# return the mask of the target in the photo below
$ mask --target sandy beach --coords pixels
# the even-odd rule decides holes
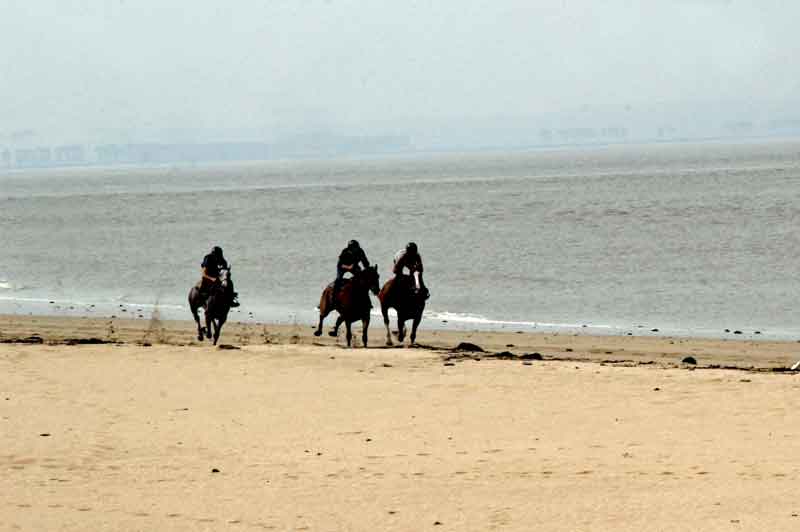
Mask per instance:
[[[604,337],[420,330],[420,348],[384,348],[382,325],[373,323],[370,348],[345,349],[342,339],[313,338],[311,326],[229,325],[222,333],[227,350],[194,343],[192,322],[3,316],[0,323],[0,530],[627,530],[796,530],[800,525],[800,505],[794,496],[800,472],[800,428],[795,415],[800,404],[800,377],[784,369],[800,358],[800,343],[630,337]],[[487,352],[456,352],[459,342],[476,343]],[[680,362],[691,355],[697,365]]]

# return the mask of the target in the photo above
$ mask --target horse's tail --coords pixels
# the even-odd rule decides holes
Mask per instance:
[[[199,308],[197,301],[199,298],[199,291],[197,286],[192,286],[190,289],[187,297],[190,308],[194,312],[195,309]]]
[[[320,297],[320,301],[318,307],[321,315],[327,315],[332,309],[332,287],[329,285],[324,288]]]

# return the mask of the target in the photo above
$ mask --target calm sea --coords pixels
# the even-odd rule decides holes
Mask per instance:
[[[0,173],[0,312],[148,316],[156,304],[163,315],[191,319],[185,301],[189,287],[198,279],[200,261],[213,245],[223,246],[243,302],[237,320],[313,323],[320,290],[334,277],[337,254],[349,239],[357,238],[386,279],[394,253],[411,239],[419,244],[431,293],[425,325],[441,327],[503,327],[515,329],[608,331],[612,333],[726,335],[725,328],[755,337],[800,337],[797,306],[800,282],[800,140],[776,140],[746,143],[663,144],[501,153],[438,154],[388,158],[265,162],[212,166],[85,168]]]

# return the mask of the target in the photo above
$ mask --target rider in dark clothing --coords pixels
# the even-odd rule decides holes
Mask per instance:
[[[396,253],[394,260],[393,272],[395,276],[403,275],[403,270],[407,269],[414,283],[414,289],[424,295],[426,299],[430,297],[429,291],[425,286],[422,278],[423,266],[416,243],[410,241],[405,248]]]
[[[337,271],[336,278],[334,282],[333,293],[333,301],[335,306],[337,301],[338,293],[343,283],[343,276],[347,271],[354,275],[361,271],[361,263],[365,268],[369,268],[369,262],[363,250],[356,240],[350,240],[347,245],[340,254],[337,264]]]
[[[218,282],[221,270],[228,270],[229,266],[223,255],[221,247],[215,246],[210,253],[205,256],[201,264],[202,270],[202,276],[200,284],[200,290],[207,296],[209,290],[214,284]],[[238,307],[240,304],[237,299],[238,295],[235,291],[232,295],[231,307]]]

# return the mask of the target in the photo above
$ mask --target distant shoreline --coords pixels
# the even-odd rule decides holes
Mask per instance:
[[[797,140],[800,136],[796,134],[760,134],[762,135],[685,137],[662,139],[658,137],[616,141],[610,140],[595,142],[509,145],[461,146],[362,152],[288,154],[276,156],[251,158],[214,158],[107,162],[109,161],[91,161],[37,164],[18,166],[0,166],[0,175],[16,175],[29,172],[101,170],[102,171],[132,169],[162,168],[223,167],[227,166],[269,164],[293,162],[352,160],[410,159],[421,157],[449,156],[457,154],[506,153],[543,152],[565,150],[588,150],[674,144],[680,145],[703,144],[760,144],[785,141]],[[172,146],[168,143],[157,143],[152,146]],[[195,146],[205,146],[208,144],[198,144]],[[218,145],[225,146],[225,142]]]

